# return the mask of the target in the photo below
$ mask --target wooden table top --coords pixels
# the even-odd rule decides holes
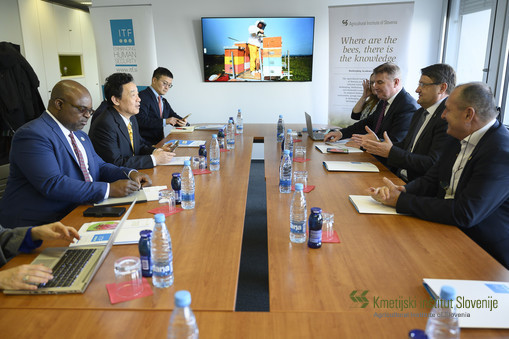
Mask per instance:
[[[110,304],[105,284],[114,282],[113,262],[123,256],[139,255],[137,245],[115,245],[84,294],[75,294],[55,296],[44,295],[12,296],[0,295],[0,308],[34,308],[47,307],[52,308],[113,309],[173,309],[173,295],[176,290],[187,289],[192,293],[195,310],[234,310],[236,298],[240,259],[250,167],[252,144],[252,137],[246,136],[245,138],[237,137],[236,147],[234,151],[221,153],[220,171],[204,175],[196,175],[196,207],[167,217],[166,222],[171,235],[173,248],[175,281],[172,287],[164,289],[153,288],[154,296],[114,305]],[[159,166],[152,169],[142,171],[150,175],[154,185],[170,185],[171,173],[181,171],[183,166]],[[111,220],[115,218],[84,218],[82,213],[88,206],[80,206],[62,220],[64,224],[73,226],[79,229],[83,223],[98,220]],[[130,215],[130,219],[154,217],[147,211],[159,206],[157,201],[137,204]],[[202,140],[210,140],[212,132],[202,131],[188,134],[169,135],[172,138]],[[31,262],[40,249],[31,254],[22,254],[10,261],[4,268]],[[198,154],[198,148],[186,148],[182,147],[177,149],[177,156]],[[66,246],[63,242],[48,241],[41,247]]]
[[[321,207],[324,212],[335,213],[335,228],[342,243],[324,243],[320,249],[309,249],[306,244],[294,244],[289,241],[289,207],[292,194],[280,194],[278,188],[278,169],[281,153],[275,139],[265,137],[265,166],[267,203],[270,310],[279,312],[312,311],[338,312],[351,310],[357,306],[349,297],[354,290],[363,291],[368,290],[367,296],[371,302],[375,295],[385,299],[407,297],[419,300],[430,298],[422,285],[422,278],[509,281],[509,272],[500,264],[457,228],[425,221],[409,216],[359,214],[349,201],[349,194],[366,195],[366,189],[370,186],[382,186],[382,177],[386,176],[402,183],[396,177],[370,155],[363,153],[339,154],[323,154],[314,148],[311,139],[304,137],[302,143],[306,145],[308,162],[293,165],[309,172],[308,185],[316,185],[315,189],[306,195],[308,214],[311,207]],[[321,165],[324,160],[370,161],[378,166],[381,173],[329,172]]]

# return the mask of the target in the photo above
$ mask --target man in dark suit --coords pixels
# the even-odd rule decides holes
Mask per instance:
[[[146,175],[125,167],[119,167],[105,162],[97,155],[87,134],[81,131],[93,113],[91,96],[86,88],[73,80],[64,80],[56,84],[52,91],[47,110],[38,118],[22,126],[14,135],[10,158],[10,171],[5,192],[0,204],[0,223],[5,227],[11,228],[28,225],[36,225],[58,221],[80,204],[97,203],[109,197],[122,197],[151,184],[150,178]]]
[[[415,100],[402,86],[400,70],[397,65],[390,63],[386,63],[376,67],[373,71],[375,78],[374,89],[377,95],[380,100],[374,113],[362,120],[352,125],[337,131],[330,132],[325,135],[325,141],[335,141],[345,138],[350,138],[355,135],[357,138],[352,140],[348,145],[360,147],[365,138],[371,138],[371,135],[366,135],[366,127],[372,130],[379,139],[383,139],[383,134],[385,131],[394,142],[402,141],[407,133],[411,119],[418,107]]]
[[[442,117],[448,121],[447,133],[453,137],[444,147],[444,151],[439,161],[423,176],[403,186],[397,186],[384,177],[385,186],[377,188],[370,188],[372,197],[385,204],[396,207],[397,212],[416,216],[425,220],[457,226],[509,270],[509,189],[509,132],[496,118],[497,113],[493,95],[489,87],[483,83],[468,83],[457,87],[448,98]]]
[[[174,154],[169,151],[169,145],[165,145],[161,148],[155,148],[147,144],[140,136],[137,120],[133,117],[138,114],[140,105],[137,87],[133,81],[131,74],[123,73],[114,73],[106,79],[104,90],[108,105],[101,115],[93,121],[89,133],[90,138],[96,151],[103,160],[118,166],[125,166],[140,169],[151,168],[157,165],[169,163]]]
[[[187,126],[187,120],[178,115],[171,107],[167,100],[163,97],[173,85],[173,74],[167,68],[159,67],[154,71],[152,79],[151,85],[139,93],[141,101],[140,112],[136,117],[140,130],[141,136],[148,142],[154,146],[164,138],[164,128],[166,125],[181,126]]]
[[[384,159],[384,163],[400,177],[407,182],[425,174],[428,169],[438,160],[445,142],[449,137],[446,132],[447,122],[441,116],[445,106],[445,100],[455,87],[456,77],[453,68],[446,64],[435,64],[421,69],[421,75],[416,92],[419,96],[417,102],[422,107],[417,110],[412,119],[408,133],[402,141],[393,143],[385,131],[383,141],[378,141],[373,132],[369,131],[373,136],[373,140],[367,140],[362,145],[368,152]]]

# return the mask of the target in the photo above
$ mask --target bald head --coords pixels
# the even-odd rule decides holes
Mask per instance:
[[[71,131],[75,131],[83,128],[86,124],[91,115],[90,112],[92,108],[92,100],[89,92],[84,86],[77,82],[72,80],[62,80],[53,87],[48,105],[48,109],[62,125]]]

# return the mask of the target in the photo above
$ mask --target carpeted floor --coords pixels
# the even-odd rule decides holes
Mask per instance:
[[[266,202],[266,196],[264,166],[263,161],[253,160],[251,164],[247,200],[246,212],[241,257],[238,287],[236,305],[236,311],[269,311],[268,265]]]

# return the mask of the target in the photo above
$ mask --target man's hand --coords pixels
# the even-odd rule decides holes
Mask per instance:
[[[369,189],[369,193],[373,199],[385,205],[391,206],[395,207],[398,199],[401,193],[406,191],[405,187],[396,185],[390,180],[384,176],[383,180],[386,185],[381,187],[376,188],[370,187]]]
[[[171,124],[169,125],[175,126],[177,123],[179,119],[178,119],[175,117],[171,117],[166,119],[166,124]]]
[[[178,119],[176,121],[176,125],[180,126],[178,127],[183,127],[187,125],[187,119],[182,119],[184,120]]]
[[[338,141],[342,138],[343,134],[339,131],[331,131],[324,136],[324,140],[325,142],[329,141],[333,142]],[[308,133],[312,133],[312,131],[308,131]]]
[[[41,240],[52,240],[63,239],[71,242],[75,239],[81,239],[76,229],[72,227],[63,225],[61,222],[56,222],[54,223],[33,227],[31,230],[31,236],[34,241]]]
[[[17,289],[36,290],[38,285],[42,283],[46,283],[53,278],[51,269],[42,265],[22,265],[17,267],[5,270],[0,272],[0,289]]]
[[[384,141],[381,141],[367,140],[362,143],[362,145],[366,150],[368,152],[372,154],[387,158],[388,158],[391,149],[393,145],[393,144],[388,135],[387,132],[384,132]]]
[[[163,148],[158,148],[151,154],[155,157],[156,165],[166,164],[170,162],[175,155],[175,153],[167,151]]]
[[[128,195],[134,192],[139,190],[141,187],[139,183],[133,180],[125,179],[123,180],[119,180],[112,183],[110,183],[110,188],[109,197],[123,197]]]
[[[130,179],[135,182],[139,185],[139,188],[146,187],[148,187],[152,185],[152,182],[150,178],[147,174],[138,172],[136,171],[131,171],[129,175]]]

